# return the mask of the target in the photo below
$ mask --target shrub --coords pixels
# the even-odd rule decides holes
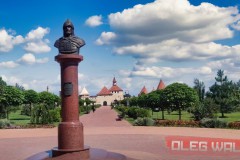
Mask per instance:
[[[61,108],[59,107],[56,108],[51,110],[49,110],[49,123],[58,122],[62,121],[61,120],[61,115],[60,111],[61,113]]]
[[[227,122],[217,119],[204,118],[200,121],[200,125],[203,127],[208,128],[226,128],[227,126]]]
[[[156,126],[168,126],[183,127],[199,127],[199,121],[194,121],[190,120],[192,121],[177,120],[156,120],[155,123]]]
[[[147,117],[149,117],[149,111],[146,109],[135,107],[129,107],[127,114],[128,116],[134,119],[137,119],[138,117],[142,118]]]
[[[140,117],[138,118],[134,121],[134,125],[137,126],[153,126],[154,124],[154,120],[150,118],[147,117],[141,118]]]
[[[5,119],[1,119],[3,120],[0,120],[0,129],[7,128],[5,127],[10,127],[11,124],[9,123],[11,122]]]
[[[49,124],[55,122],[59,122],[60,120],[60,108],[56,108],[49,110],[47,106],[43,104],[38,104],[40,105],[37,105],[33,108],[31,116],[30,122],[34,124]]]

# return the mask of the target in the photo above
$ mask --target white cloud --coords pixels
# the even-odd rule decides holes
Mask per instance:
[[[13,49],[14,45],[16,45],[24,42],[24,38],[22,36],[18,35],[19,36],[14,36],[10,34],[4,29],[0,29],[0,52],[7,52]]]
[[[116,38],[116,34],[112,32],[102,32],[100,37],[96,40],[96,44],[99,45],[110,44],[112,40],[114,40]]]
[[[32,30],[27,34],[26,39],[26,40],[30,41],[35,40],[39,40],[43,39],[43,37],[51,31],[49,30],[51,29],[47,28],[38,27],[37,29],[33,30]]]
[[[48,62],[48,58],[38,59],[36,59],[36,58],[33,54],[29,53],[25,54],[17,61],[20,63],[25,64],[29,64],[29,65],[37,63],[44,63]]]
[[[96,16],[92,16],[87,19],[85,23],[87,25],[91,27],[95,27],[100,25],[103,24],[102,20],[102,16],[100,15],[94,15]]]
[[[49,41],[47,40],[44,41],[40,40],[39,41],[33,42],[28,42],[24,48],[27,52],[36,53],[45,53],[51,51],[51,49],[48,45]]]
[[[232,47],[224,45],[213,43],[215,42],[201,43],[195,43],[183,42],[176,39],[172,39],[170,40],[162,41],[162,42],[154,44],[140,44],[134,45],[115,48],[114,52],[115,52],[120,55],[128,55],[128,54],[133,56],[137,59],[140,64],[145,63],[154,63],[159,61],[160,60],[180,61],[193,60],[221,59],[232,57],[236,57],[240,56],[240,45],[232,46]]]
[[[0,62],[0,68],[15,68],[19,65],[13,61],[8,61],[6,62]]]
[[[132,8],[123,10],[122,12],[113,13],[109,15],[110,26],[115,30],[117,35],[123,37],[134,40],[140,42],[147,42],[147,43],[158,40],[159,41],[164,39],[175,38],[177,37],[180,40],[188,41],[193,42],[207,42],[215,40],[230,38],[233,36],[233,32],[228,27],[240,19],[238,15],[238,11],[237,7],[221,7],[215,6],[209,3],[202,3],[198,6],[194,6],[190,4],[188,0],[156,0],[155,2],[149,3],[145,5],[137,5]]]
[[[198,68],[193,68],[189,67],[183,68],[162,67],[153,66],[149,67],[141,66],[136,65],[130,75],[133,77],[143,77],[162,78],[170,79],[174,78],[183,77],[186,75],[208,75],[212,74],[212,69],[209,67],[205,66]]]

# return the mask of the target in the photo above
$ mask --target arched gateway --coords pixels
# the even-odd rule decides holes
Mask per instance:
[[[103,106],[107,106],[107,101],[104,101],[103,104]]]

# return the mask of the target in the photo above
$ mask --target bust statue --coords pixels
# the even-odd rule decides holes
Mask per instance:
[[[74,35],[74,27],[72,23],[68,18],[65,23],[63,25],[63,37],[62,37],[57,40],[56,41],[54,45],[57,49],[58,48],[60,54],[79,54],[79,49],[83,46],[85,45],[85,41],[82,39]]]

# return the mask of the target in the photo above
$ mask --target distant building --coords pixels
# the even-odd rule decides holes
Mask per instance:
[[[79,96],[80,96],[81,99],[84,99],[89,98],[89,93],[85,87],[84,87],[81,92]]]
[[[88,98],[93,101],[95,101],[96,104],[105,105],[110,105],[124,99],[124,94],[122,89],[117,85],[117,82],[114,76],[111,88],[109,89],[105,86],[102,88],[96,96],[89,96],[88,92],[86,92],[86,88],[83,88],[82,92],[80,93],[80,97],[83,99],[87,97]]]
[[[165,88],[166,87],[163,81],[161,79],[158,85],[156,90],[161,90]],[[139,94],[137,95],[139,96],[143,94],[148,94],[148,92],[145,86],[141,89],[141,90]],[[154,91],[154,90],[155,89],[151,90]]]
[[[147,94],[148,92],[145,86],[144,86],[138,95],[139,96],[144,95],[142,94]]]

